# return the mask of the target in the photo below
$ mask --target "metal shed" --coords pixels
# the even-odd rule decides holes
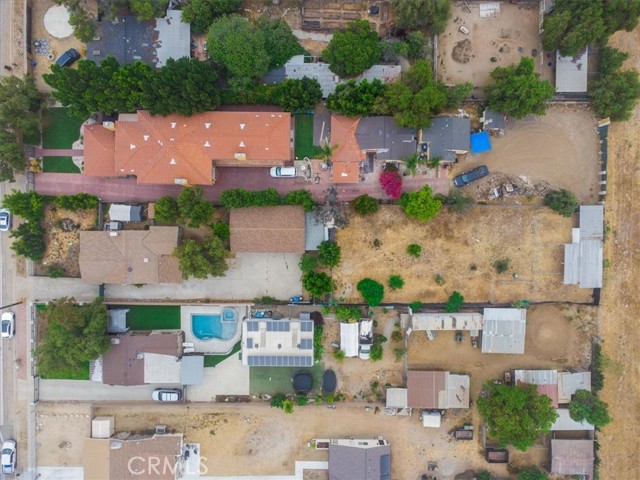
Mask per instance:
[[[129,329],[127,326],[127,314],[129,311],[129,309],[110,309],[108,312],[109,314],[107,330],[107,333],[126,333]]]
[[[482,353],[492,353],[523,354],[525,349],[526,317],[526,310],[513,308],[484,308],[484,314],[482,336]]]
[[[112,204],[109,209],[109,217],[111,221],[132,222],[142,222],[142,206],[136,205],[116,204]]]
[[[358,323],[340,323],[340,349],[345,352],[345,357],[356,357],[358,354],[359,338],[358,327]]]
[[[575,56],[562,56],[558,50],[556,53],[556,91],[560,93],[581,93],[583,94],[587,92],[588,69],[588,47],[586,47]]]
[[[582,288],[602,288],[603,264],[604,213],[603,205],[580,206],[580,216],[579,229],[572,229],[572,244],[565,244],[564,265],[564,276],[563,283],[577,285]]]

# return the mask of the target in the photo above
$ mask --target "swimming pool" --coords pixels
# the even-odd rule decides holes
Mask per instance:
[[[238,325],[237,321],[238,315],[235,308],[226,308],[219,314],[191,314],[191,321],[192,333],[197,339],[205,341],[213,339],[228,340],[234,337],[237,331]]]

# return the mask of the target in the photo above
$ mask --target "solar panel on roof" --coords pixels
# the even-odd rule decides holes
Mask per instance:
[[[246,347],[249,348],[253,348],[253,340],[252,338],[248,338],[247,340]]]
[[[304,332],[309,332],[313,331],[313,321],[302,321],[300,322],[301,326],[301,331]]]
[[[312,345],[313,345],[312,339],[302,339],[300,343],[300,348],[303,349],[312,349]]]
[[[380,458],[380,470],[381,478],[383,478],[390,475],[390,455],[382,455]]]
[[[247,324],[247,331],[252,332],[257,332],[259,329],[259,325],[257,321],[248,321]]]

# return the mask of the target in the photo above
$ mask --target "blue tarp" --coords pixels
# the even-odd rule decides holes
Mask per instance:
[[[471,135],[471,150],[473,155],[485,152],[491,150],[491,145],[488,131],[483,131]]]

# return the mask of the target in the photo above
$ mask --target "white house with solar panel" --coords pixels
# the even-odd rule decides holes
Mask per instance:
[[[313,343],[314,325],[312,320],[292,318],[268,319],[250,318],[242,323],[242,365],[253,367],[263,366],[276,367],[311,367],[314,363],[314,354]]]

